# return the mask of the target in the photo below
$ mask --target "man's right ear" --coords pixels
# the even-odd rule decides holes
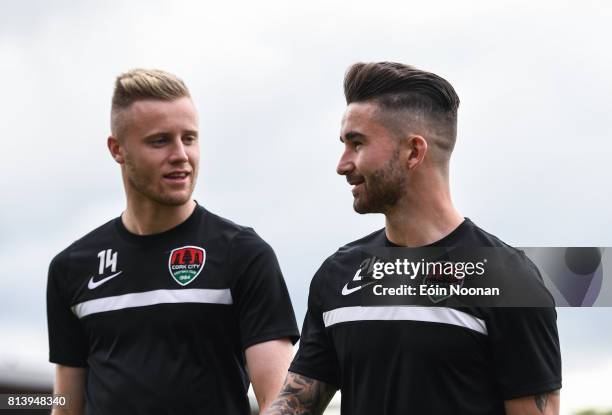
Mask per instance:
[[[116,162],[123,165],[124,161],[123,148],[118,139],[110,135],[107,140],[107,146],[111,155]]]

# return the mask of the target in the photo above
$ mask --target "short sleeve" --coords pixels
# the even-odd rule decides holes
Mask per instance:
[[[230,257],[233,272],[238,276],[232,292],[237,309],[239,322],[240,336],[243,349],[262,342],[283,338],[290,338],[294,345],[299,338],[299,333],[294,312],[286,285],[276,257],[272,248],[251,229],[247,229],[236,235],[232,242]]]
[[[302,334],[298,351],[288,371],[319,380],[334,386],[340,388],[339,366],[334,346],[324,326],[322,311],[318,299],[318,295],[317,280],[322,277],[324,265],[319,270],[313,279],[310,287],[307,312],[305,318],[302,330]]]
[[[493,369],[503,397],[506,400],[548,392],[561,388],[561,361],[560,348],[556,320],[556,310],[552,307],[544,308],[495,308],[491,310],[488,323],[489,340],[491,344],[493,363]]]
[[[87,367],[88,349],[88,342],[86,334],[81,323],[71,310],[69,304],[65,299],[67,293],[62,291],[61,281],[67,277],[66,269],[59,254],[51,263],[49,269],[47,287],[47,313],[49,348],[49,358],[50,362],[68,366]]]

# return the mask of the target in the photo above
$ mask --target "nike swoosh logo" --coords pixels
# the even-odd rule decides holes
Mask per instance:
[[[91,277],[88,283],[88,288],[91,289],[89,290],[94,289],[110,280],[114,278],[122,273],[122,271],[119,271],[119,272],[104,278],[96,282],[93,281],[93,277]]]
[[[374,283],[376,281],[370,281],[372,282],[368,282],[362,285],[356,286],[352,288],[349,289],[348,286],[348,282],[343,288],[341,294],[344,296],[351,294],[365,287]]]

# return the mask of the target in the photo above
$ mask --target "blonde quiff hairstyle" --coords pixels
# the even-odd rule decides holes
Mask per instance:
[[[112,100],[111,113],[111,129],[113,136],[120,139],[123,128],[121,120],[121,113],[135,102],[141,100],[158,100],[171,101],[179,98],[190,97],[190,93],[184,82],[179,78],[172,74],[161,70],[153,69],[134,69],[120,75],[116,79]]]

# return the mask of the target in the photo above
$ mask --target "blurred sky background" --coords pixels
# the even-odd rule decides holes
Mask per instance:
[[[452,82],[461,99],[458,140],[451,167],[453,197],[459,209],[483,228],[516,246],[612,246],[611,138],[612,56],[608,50],[612,32],[612,4],[605,1],[462,1],[397,2],[315,1],[198,2],[194,1],[3,1],[0,5],[1,138],[3,147],[0,182],[3,195],[0,207],[0,375],[50,382],[45,313],[46,271],[51,258],[75,239],[121,213],[125,203],[119,168],[106,151],[111,93],[115,76],[134,67],[159,68],[174,72],[187,82],[199,110],[202,159],[196,199],[211,211],[256,229],[277,251],[300,323],[304,315],[309,281],[321,262],[339,246],[383,226],[381,215],[358,216],[352,209],[352,197],[346,181],[334,172],[342,148],[337,136],[345,105],[341,86],[345,69],[356,61],[395,60],[435,72]],[[564,368],[562,414],[584,407],[612,407],[608,383],[612,376],[612,308],[558,309]]]

